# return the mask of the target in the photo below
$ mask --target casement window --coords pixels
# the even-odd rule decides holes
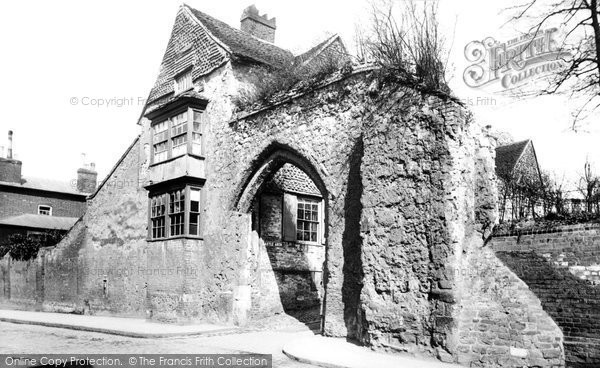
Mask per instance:
[[[201,204],[201,189],[197,187],[188,185],[161,193],[157,193],[150,195],[150,208],[149,235],[150,239],[166,239],[176,237],[201,237],[201,218],[200,214]]]
[[[171,133],[172,151],[172,157],[179,156],[187,153],[187,115],[187,111],[177,115],[171,119],[172,123]]]
[[[153,133],[153,149],[154,155],[153,162],[160,162],[166,160],[168,157],[168,129],[169,123],[167,120],[153,126],[154,135]]]
[[[175,77],[175,83],[174,87],[175,91],[175,94],[179,94],[188,90],[192,88],[193,87],[192,78],[192,72],[191,68],[186,71],[182,73]]]
[[[178,190],[169,193],[169,216],[170,230],[169,235],[173,236],[184,235],[184,228],[185,220],[184,222],[185,212],[185,189]]]
[[[150,223],[151,233],[151,237],[154,239],[165,238],[166,234],[166,221],[165,216],[167,199],[166,198],[166,194],[161,194],[151,198],[151,219]]]
[[[155,164],[187,154],[191,154],[199,156],[203,155],[202,148],[202,138],[203,140],[202,127],[201,112],[193,109],[189,109],[174,115],[170,118],[152,126],[153,131],[152,138],[152,163]]]
[[[194,236],[200,236],[200,201],[201,196],[200,189],[194,188],[190,188],[190,193],[189,226],[189,235]]]
[[[283,240],[293,242],[302,242],[318,244],[322,244],[324,240],[324,208],[322,199],[315,197],[298,196],[290,193],[284,193],[283,220]]]
[[[38,208],[38,213],[39,215],[43,215],[52,216],[52,208],[51,206],[43,205],[39,205]]]
[[[201,116],[199,111],[193,110],[192,139],[192,153],[198,155],[202,155],[202,138],[201,125],[200,120],[201,122]]]

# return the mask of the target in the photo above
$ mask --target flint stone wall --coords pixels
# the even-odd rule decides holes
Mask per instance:
[[[250,319],[283,311],[279,288],[293,281],[277,279],[265,245],[252,230],[250,204],[269,170],[275,170],[290,162],[309,174],[325,200],[326,247],[324,276],[324,335],[347,336],[378,349],[436,356],[442,360],[478,364],[480,357],[460,352],[459,336],[474,327],[460,323],[470,289],[467,280],[454,272],[480,249],[496,217],[493,154],[486,132],[473,122],[469,113],[456,103],[403,86],[380,84],[371,72],[363,71],[341,77],[325,86],[255,112],[236,112],[236,93],[247,86],[247,70],[228,63],[200,80],[209,103],[204,115],[206,149],[205,220],[204,240],[147,241],[148,194],[144,187],[147,182],[150,149],[149,120],[141,120],[142,133],[89,204],[86,215],[57,247],[40,256],[49,263],[71,262],[72,270],[44,278],[42,307],[47,310],[70,308],[84,313],[132,315],[173,322],[198,321],[244,324]],[[75,278],[77,287],[68,293],[60,291]],[[484,298],[495,298],[486,288],[476,290]],[[501,322],[505,317],[501,313],[490,317],[493,322]],[[519,341],[522,332],[514,331],[509,341]],[[490,354],[498,356],[506,353],[499,351]]]

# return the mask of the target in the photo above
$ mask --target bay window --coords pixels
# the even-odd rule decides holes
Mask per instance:
[[[152,126],[152,164],[156,164],[174,158],[187,154],[190,154],[198,156],[202,156],[202,140],[203,136],[202,131],[201,112],[190,108],[178,113],[163,121]]]
[[[201,203],[201,188],[187,185],[174,189],[159,193],[150,194],[150,206],[149,237],[152,239],[166,239],[176,237],[201,237],[201,219],[200,215]]]

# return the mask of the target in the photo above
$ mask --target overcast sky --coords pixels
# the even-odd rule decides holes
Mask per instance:
[[[2,117],[0,121],[0,145],[6,146],[6,131],[11,128],[15,133],[15,153],[23,163],[23,175],[68,180],[72,179],[81,163],[81,154],[86,153],[89,161],[95,162],[101,179],[105,176],[139,132],[136,122],[143,106],[143,102],[155,80],[180,1],[107,0],[101,1],[32,0],[20,1],[13,0],[0,2],[0,35],[2,54],[0,60]],[[480,122],[511,133],[516,140],[533,139],[541,168],[575,180],[587,155],[600,168],[599,126],[590,125],[587,133],[576,133],[569,131],[572,103],[563,96],[514,100],[487,90],[470,88],[463,83],[462,72],[469,65],[463,54],[464,46],[471,41],[492,37],[498,40],[507,40],[520,35],[512,26],[503,26],[508,17],[500,12],[515,1],[441,0],[439,10],[443,29],[450,45],[451,87],[462,100],[473,103],[472,110]],[[367,22],[367,2],[362,0],[305,0],[301,2],[274,0],[226,0],[216,1],[188,0],[187,4],[237,27],[242,9],[255,2],[260,11],[277,17],[276,44],[296,53],[305,50],[330,33],[340,33],[347,44],[352,44],[355,24]],[[92,106],[93,101],[112,101],[112,106]],[[123,106],[115,105],[120,100]]]

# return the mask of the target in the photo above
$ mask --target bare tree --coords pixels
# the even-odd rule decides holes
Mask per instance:
[[[567,215],[567,209],[565,205],[565,181],[564,174],[560,181],[549,173],[546,172],[542,174],[542,181],[545,188],[545,195],[544,206],[546,215],[553,212],[559,215]]]
[[[586,207],[586,212],[590,214],[595,212],[600,214],[600,178],[593,172],[591,164],[587,158],[586,160],[583,173],[580,177],[578,185],[578,189],[582,195],[583,195]]]
[[[598,16],[598,0],[559,0],[547,5],[542,4],[542,0],[528,0],[523,4],[510,8],[516,13],[509,22],[527,21],[531,26],[529,33],[536,35],[552,24],[562,24],[566,28],[564,40],[558,47],[560,57],[567,67],[559,71],[542,92],[542,94],[569,93],[572,98],[583,98],[583,101],[573,114],[573,129],[577,129],[577,124],[600,106],[600,43],[600,26]]]

